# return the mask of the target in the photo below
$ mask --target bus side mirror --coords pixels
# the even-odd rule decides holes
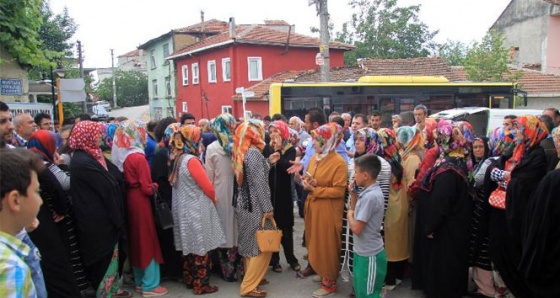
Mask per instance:
[[[528,93],[520,89],[514,89],[512,90],[513,96],[521,96],[523,97],[522,106],[524,106],[526,107],[528,103],[527,94]],[[513,108],[515,108],[514,106]]]

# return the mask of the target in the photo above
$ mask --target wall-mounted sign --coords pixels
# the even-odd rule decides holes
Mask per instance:
[[[22,80],[20,79],[0,79],[0,92],[2,95],[17,96],[23,95]]]

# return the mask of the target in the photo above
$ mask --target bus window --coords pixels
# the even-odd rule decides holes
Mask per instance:
[[[381,113],[382,121],[381,127],[392,127],[392,116],[395,112],[395,100],[391,97],[383,97],[379,98],[379,110],[377,110]]]

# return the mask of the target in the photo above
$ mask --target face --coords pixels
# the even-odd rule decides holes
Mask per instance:
[[[344,128],[347,129],[350,127],[352,121],[350,120],[352,120],[351,117],[343,117],[344,121]]]
[[[309,133],[313,128],[314,130],[314,128],[311,122],[310,123],[310,119],[309,114],[306,114],[304,119],[305,125],[305,130]]]
[[[508,118],[504,118],[503,123],[504,128],[509,130],[510,129],[513,127],[513,120]]]
[[[16,127],[16,131],[19,135],[25,139],[29,139],[37,127],[33,119],[30,115],[24,115],[22,119],[22,120],[21,124]]]
[[[52,123],[51,119],[45,118],[43,118],[40,123],[38,129],[43,130],[52,130],[53,128],[53,121]]]
[[[0,139],[2,139],[7,143],[11,143],[13,138],[13,133],[14,127],[12,121],[12,115],[7,111],[0,111]]]
[[[59,132],[60,128],[60,124],[54,124],[54,126],[55,132]]]
[[[183,123],[183,125],[195,125],[195,119],[185,119]]]
[[[70,134],[70,130],[66,130],[60,133],[60,134],[62,141],[62,146],[66,146],[68,142],[68,139]]]
[[[313,145],[315,149],[316,153],[318,153],[318,154],[322,153],[322,148],[321,144],[317,139],[313,138]]]
[[[365,127],[365,124],[362,117],[354,117],[352,123],[352,131],[355,132],[359,130],[360,129]]]
[[[475,157],[479,159],[483,158],[485,154],[485,150],[484,145],[482,140],[475,140],[473,143],[473,153]]]
[[[26,226],[30,224],[36,217],[38,213],[39,209],[43,202],[40,195],[40,187],[37,175],[34,171],[32,171],[31,182],[27,189],[27,193],[26,197],[20,194],[18,201],[21,214],[17,217],[22,220],[21,225]]]
[[[300,126],[297,120],[291,120],[288,125],[291,129],[293,129],[297,131],[299,131],[300,127]]]
[[[560,117],[556,116],[556,115],[553,111],[547,110],[546,109],[543,113],[543,115],[546,115],[550,117],[553,121],[555,126],[556,126],[560,125]]]
[[[401,121],[401,119],[399,118],[392,118],[392,122],[393,126],[398,125],[400,125]]]
[[[371,127],[375,130],[378,130],[381,126],[382,120],[380,116],[372,116],[370,120]]]
[[[356,139],[355,137],[355,152],[360,155],[365,153],[366,149],[366,143],[365,138],[363,135],[359,135]]]
[[[355,170],[354,177],[355,181],[358,186],[363,187],[368,176],[368,174],[359,167],[357,166],[356,165]]]
[[[419,124],[424,124],[426,118],[426,114],[424,110],[422,109],[415,109],[413,113],[414,113],[415,122]]]

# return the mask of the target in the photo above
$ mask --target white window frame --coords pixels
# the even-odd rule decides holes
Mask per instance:
[[[166,93],[166,97],[170,97],[172,93],[172,89],[171,76],[166,76],[164,80],[165,82]]]
[[[222,73],[223,81],[226,82],[231,81],[231,59],[229,58],[223,58],[222,61]],[[230,66],[226,68],[226,64]]]
[[[188,112],[188,105],[186,101],[184,102],[182,102],[182,112]]]
[[[162,46],[163,58],[163,65],[165,65],[169,64],[169,60],[166,60],[167,56],[169,56],[170,52],[169,51],[169,43],[167,43]],[[166,50],[167,48],[167,52],[166,54]]]
[[[152,49],[150,52],[150,57],[151,69],[155,69],[157,67],[156,63],[155,54],[155,49]]]
[[[244,120],[252,119],[252,111],[247,110],[246,112],[245,110]]]
[[[152,91],[154,99],[157,99],[158,97],[158,86],[157,79],[153,79],[152,82]]]
[[[183,86],[187,86],[189,83],[189,69],[188,65],[183,65],[182,68],[182,84]]]
[[[261,81],[263,80],[262,67],[262,58],[260,57],[249,57],[247,58],[248,74],[248,81]],[[256,62],[257,64],[257,72],[256,77],[252,77],[251,74],[251,62]]]
[[[221,108],[222,113],[228,113],[232,114],[232,106],[230,105],[222,105]]]
[[[207,62],[208,78],[208,82],[211,83],[217,83],[217,74],[216,61],[214,60],[210,60]],[[213,70],[212,68],[213,65]]]
[[[194,63],[191,65],[192,77],[192,83],[195,84],[199,84],[200,80],[199,79],[199,67],[198,63]]]

